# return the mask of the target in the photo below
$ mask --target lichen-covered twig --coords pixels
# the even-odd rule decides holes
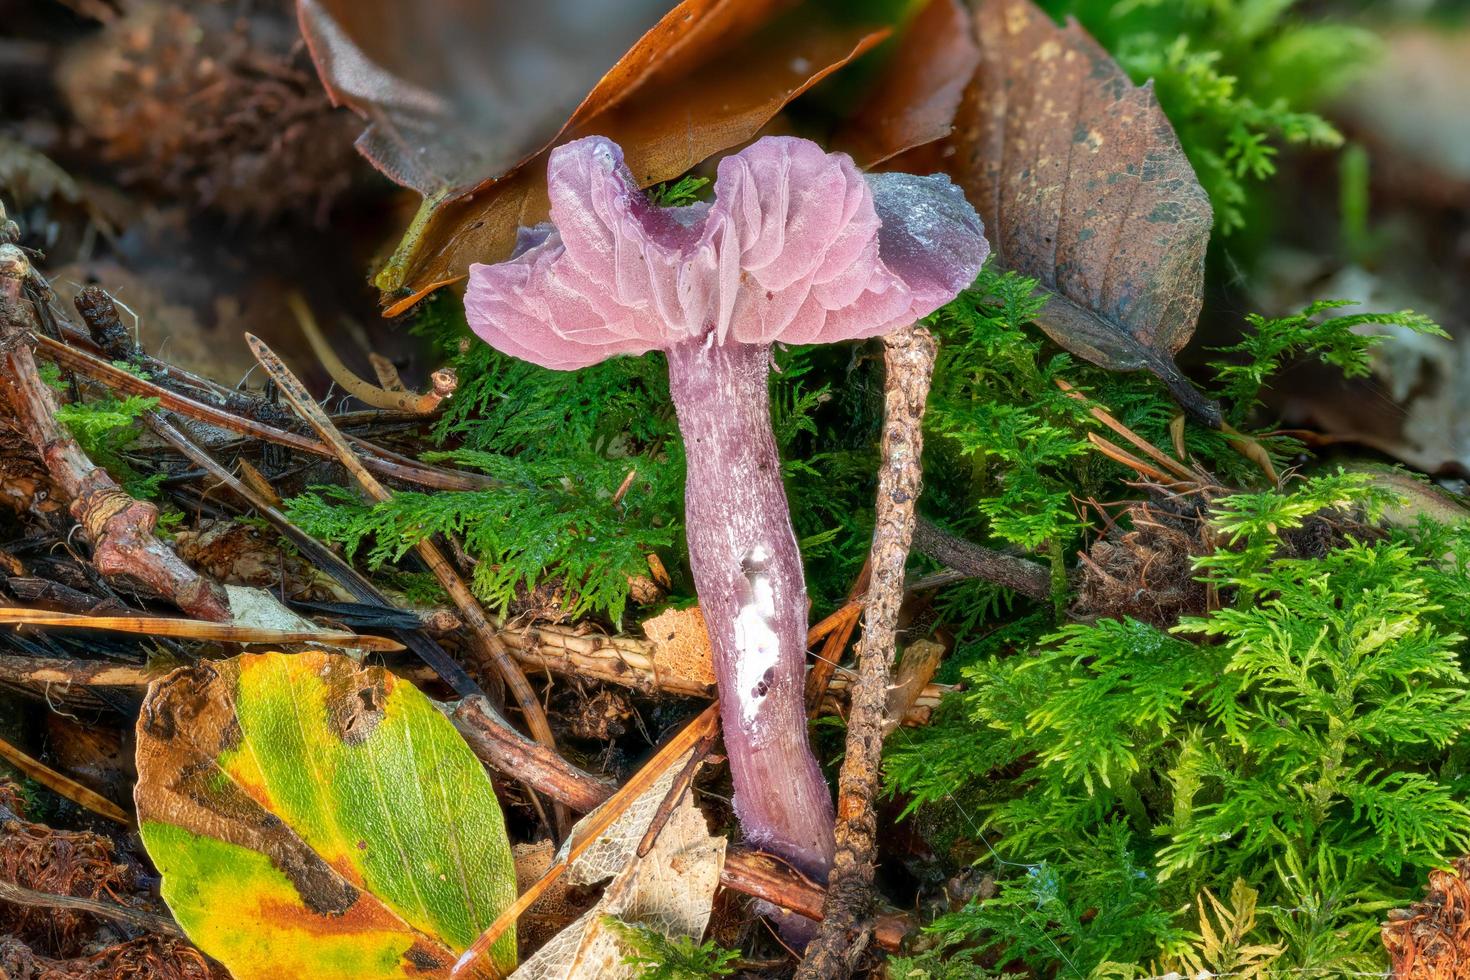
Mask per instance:
[[[1051,599],[1051,571],[1042,564],[969,542],[945,531],[921,517],[916,523],[913,538],[912,549],[968,577],[977,578],[1007,587],[1020,594],[1044,602]]]
[[[93,545],[93,564],[104,577],[131,579],[171,601],[195,618],[226,622],[231,618],[227,599],[219,586],[193,571],[153,534],[159,512],[152,504],[131,498],[103,469],[96,467],[55,417],[57,405],[53,393],[40,377],[33,353],[34,308],[23,288],[31,277],[30,263],[18,247],[4,243],[0,248],[0,370],[0,378],[13,415],[37,451],[53,481],[70,499],[70,511]]]
[[[921,488],[922,421],[936,353],[935,341],[925,328],[914,326],[885,337],[886,401],[874,536],[870,552],[870,582],[858,655],[858,682],[852,694],[844,759],[839,778],[835,856],[823,908],[823,921],[796,976],[807,980],[848,977],[869,940],[877,824],[873,803],[878,791],[889,687],[896,650],[896,628],[904,591],[904,576],[915,524],[915,503]]]

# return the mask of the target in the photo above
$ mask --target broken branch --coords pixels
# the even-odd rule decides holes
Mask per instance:
[[[192,617],[224,622],[232,618],[225,594],[216,584],[198,574],[152,534],[158,518],[157,507],[127,495],[104,469],[96,467],[55,417],[57,406],[53,393],[41,378],[32,352],[34,311],[23,290],[31,275],[30,264],[17,246],[0,244],[0,348],[3,352],[3,381],[12,411],[53,479],[71,501],[70,511],[93,544],[93,564],[105,578],[134,580],[173,602]]]
[[[364,651],[387,652],[402,650],[404,645],[388,638],[334,630],[300,631],[240,626],[196,620],[144,616],[96,616],[18,608],[0,608],[0,624],[7,624],[77,628],[145,635],[166,636],[192,640],[254,644],[301,644],[310,643]]]
[[[173,920],[144,910],[134,909],[110,902],[78,896],[60,895],[34,890],[0,878],[0,900],[24,906],[80,911],[167,936],[183,938],[184,933]]]

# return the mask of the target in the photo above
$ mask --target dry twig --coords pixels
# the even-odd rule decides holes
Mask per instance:
[[[915,525],[915,503],[921,488],[922,421],[936,353],[936,343],[924,327],[914,326],[885,337],[886,406],[874,536],[869,558],[870,582],[858,657],[859,681],[852,695],[844,759],[839,778],[836,832],[836,853],[823,906],[824,919],[796,975],[802,979],[849,977],[871,936],[872,885],[877,833],[873,800],[878,791],[888,694],[895,655],[897,618],[903,597],[905,569]]]
[[[185,934],[172,919],[143,910],[130,908],[116,903],[76,896],[51,894],[24,887],[0,878],[0,900],[29,907],[70,910],[83,912],[163,935],[182,938]]]
[[[334,630],[299,631],[242,626],[194,620],[143,616],[97,616],[17,608],[0,608],[0,624],[65,627],[157,636],[166,636],[192,640],[257,644],[317,644],[364,651],[387,652],[402,650],[404,645],[388,638]]]

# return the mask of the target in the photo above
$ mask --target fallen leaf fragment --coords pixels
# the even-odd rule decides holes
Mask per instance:
[[[652,669],[657,679],[675,679],[712,689],[716,682],[709,639],[702,611],[697,605],[683,609],[669,609],[643,622],[642,627],[652,647]]]
[[[544,892],[517,920],[517,937],[522,950],[536,950],[577,919],[586,907],[588,899],[577,900],[580,896],[570,883],[563,879]],[[515,860],[518,892],[529,888],[549,870],[556,857],[556,846],[548,839],[533,843],[512,845],[512,851]]]
[[[996,257],[1006,267],[1038,280],[1050,299],[1037,321],[1055,341],[1081,357],[1110,370],[1148,369],[1160,378],[1188,412],[1211,425],[1219,425],[1220,411],[1185,379],[1172,358],[1191,338],[1201,306],[1205,252],[1212,223],[1212,209],[1149,85],[1138,86],[1074,20],[1060,28],[1030,0],[982,0],[974,13],[982,62],[958,110],[947,164],[983,217]]]
[[[484,770],[444,716],[412,685],[379,668],[365,668],[337,655],[268,653],[205,663],[176,671],[151,685],[137,727],[139,780],[134,792],[142,838],[163,879],[162,895],[188,936],[241,980],[295,976],[318,979],[446,976],[458,956],[515,896],[514,869],[498,803]],[[509,972],[515,961],[515,937],[510,931],[493,948],[478,976]]]
[[[567,875],[576,883],[590,884],[613,876],[601,899],[577,921],[553,938],[512,975],[517,980],[633,980],[640,974],[622,962],[626,950],[617,933],[603,922],[605,916],[658,929],[669,937],[686,936],[698,939],[706,927],[724,859],[726,840],[710,834],[704,817],[687,792],[677,804],[645,858],[635,856],[639,843],[683,767],[687,754],[646,790],[570,868]]]
[[[692,752],[696,753],[718,728],[718,702],[710,706],[660,747],[656,753],[618,789],[605,799],[573,827],[551,867],[530,887],[521,892],[517,898],[472,944],[452,970],[451,977],[467,976],[485,951],[494,947],[525,910],[565,877],[579,863],[595,869],[602,855],[610,848],[622,847],[624,851],[629,819],[641,822],[646,836],[653,821],[668,811],[664,803],[669,800],[669,788],[678,784],[679,774],[669,775],[673,768],[687,762]],[[643,798],[661,783],[666,789],[646,817],[628,818],[629,812],[648,808]],[[624,860],[613,860],[610,868],[620,867]],[[635,855],[644,841],[640,836],[634,850]]]

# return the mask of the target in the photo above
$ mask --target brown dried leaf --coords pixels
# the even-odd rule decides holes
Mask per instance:
[[[588,907],[592,899],[563,878],[557,881],[520,916],[516,923],[518,943],[524,954],[538,949],[577,919]],[[518,892],[525,891],[548,871],[555,859],[556,847],[550,839],[533,843],[512,845]]]
[[[592,884],[611,878],[627,868],[651,822],[692,753],[686,752],[663,770],[647,789],[642,792],[594,839],[584,847],[583,842],[589,832],[598,825],[597,813],[611,804],[606,803],[578,821],[559,853],[559,857],[580,850],[570,863],[565,877],[573,884]]]
[[[428,196],[502,174],[552,140],[587,93],[649,25],[669,8],[671,0],[552,0],[530,4],[509,0],[470,3],[454,0],[409,4],[376,0],[298,0],[300,25],[325,88],[335,104],[348,106],[369,121],[356,146],[385,175]]]
[[[1029,0],[982,0],[974,14],[982,61],[958,111],[948,167],[983,216],[995,255],[1004,266],[1039,280],[1050,299],[1038,322],[1055,341],[1089,361],[1112,370],[1148,369],[1159,377],[1188,411],[1211,424],[1220,423],[1219,409],[1186,381],[1172,359],[1191,337],[1201,305],[1205,251],[1212,222],[1211,207],[1149,85],[1136,86],[1098,44],[1073,21],[1060,28]]]
[[[180,557],[192,566],[223,584],[246,586],[283,592],[289,599],[322,602],[353,602],[356,598],[322,570],[292,551],[282,548],[280,536],[243,521],[205,519],[194,528],[174,532],[173,544]],[[260,476],[246,461],[240,460],[243,472]]]
[[[677,678],[712,688],[716,681],[709,638],[701,607],[695,606],[684,609],[669,609],[645,621],[642,625],[643,631],[653,645],[653,670],[661,677]]]
[[[957,106],[978,65],[980,54],[968,9],[957,0],[930,0],[909,24],[870,95],[834,136],[832,148],[849,153],[860,166],[873,167],[903,152],[945,137],[951,132]]]

